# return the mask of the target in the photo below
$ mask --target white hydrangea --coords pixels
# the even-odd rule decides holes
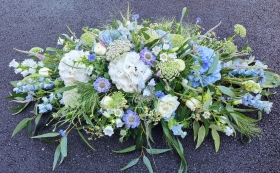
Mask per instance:
[[[145,63],[140,60],[140,57],[138,53],[134,52],[129,52],[124,55],[121,59],[110,62],[109,67],[109,75],[113,82],[119,90],[122,89],[123,91],[132,93],[133,92],[139,92],[138,85],[141,81],[146,81],[151,77],[152,73],[152,72],[149,66],[144,64]]]
[[[89,52],[85,52],[76,50],[72,50],[64,55],[64,56],[61,60],[58,67],[60,76],[66,86],[72,85],[76,83],[81,82],[85,83],[89,81],[90,79],[90,75],[92,72],[93,68],[92,66],[86,67],[86,65],[76,61],[79,61],[81,57],[86,56],[86,58],[89,54]]]

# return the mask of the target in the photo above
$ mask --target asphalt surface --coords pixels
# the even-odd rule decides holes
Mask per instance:
[[[126,9],[127,1],[117,0],[106,1],[72,0],[63,1],[33,0],[26,1],[22,0],[13,1],[1,0],[0,11],[0,38],[1,44],[0,49],[1,61],[0,93],[1,99],[0,108],[0,172],[6,173],[35,172],[51,172],[54,151],[57,144],[48,144],[35,140],[30,139],[24,131],[11,138],[12,133],[16,125],[25,117],[31,116],[28,110],[17,116],[12,116],[8,108],[16,105],[4,99],[13,88],[7,83],[12,80],[20,79],[20,75],[15,75],[8,65],[12,59],[23,60],[26,56],[13,50],[13,48],[28,50],[34,46],[45,47],[56,45],[58,34],[67,33],[66,24],[80,36],[82,26],[96,27],[118,15],[119,10]],[[233,26],[237,23],[244,25],[247,29],[247,38],[237,40],[239,46],[248,41],[256,58],[266,62],[273,72],[279,72],[280,62],[280,2],[276,0],[223,0],[190,0],[186,1],[172,0],[141,0],[136,1],[130,1],[131,7],[143,18],[167,16],[165,17],[176,17],[179,21],[181,10],[186,5],[189,9],[189,21],[194,22],[198,16],[202,19],[202,26],[207,30],[214,26],[221,20],[222,24],[216,31],[218,36],[222,38],[231,36],[233,32]],[[220,151],[215,153],[212,139],[209,136],[199,149],[195,149],[191,130],[182,142],[189,165],[189,172],[280,172],[280,118],[279,89],[275,89],[279,92],[270,98],[274,103],[272,111],[269,115],[264,115],[259,125],[264,131],[262,138],[252,140],[251,144],[245,145],[241,143],[238,136],[235,138],[222,135]],[[112,153],[111,149],[118,150],[133,145],[133,139],[123,143],[118,143],[118,134],[111,138],[107,137],[91,142],[97,151],[93,152],[80,139],[77,133],[73,132],[68,136],[69,150],[67,158],[54,172],[118,172],[121,167],[140,155],[139,151],[129,154],[119,155]],[[156,172],[176,172],[180,162],[179,158],[174,152],[156,156],[155,160],[157,167]],[[154,134],[156,142],[154,147],[165,148],[161,128],[156,128]],[[142,161],[125,172],[148,172]]]

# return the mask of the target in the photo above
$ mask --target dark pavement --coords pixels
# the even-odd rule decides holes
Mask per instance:
[[[12,80],[20,79],[20,75],[15,75],[12,68],[7,67],[11,59],[22,60],[26,57],[12,49],[28,50],[34,46],[38,46],[43,48],[56,45],[58,34],[68,33],[66,25],[70,26],[73,31],[80,35],[82,26],[98,27],[115,16],[119,17],[119,10],[125,10],[127,6],[127,1],[117,0],[98,1],[82,0],[78,1],[70,0],[58,1],[42,0],[38,1],[32,0],[19,0],[15,1],[7,0],[1,0],[0,11],[0,60],[1,64],[0,89],[1,102],[0,117],[0,173],[52,172],[53,155],[57,144],[47,144],[36,140],[30,139],[24,131],[11,138],[11,134],[18,123],[25,117],[30,117],[30,109],[19,115],[13,117],[7,108],[17,105],[4,99],[13,88],[7,83]],[[265,61],[272,71],[280,73],[280,0],[274,0],[156,0],[129,1],[135,13],[139,13],[141,18],[158,17],[175,17],[179,20],[182,8],[186,5],[189,9],[189,21],[194,22],[198,16],[202,19],[202,26],[207,30],[214,26],[221,20],[222,24],[216,31],[220,38],[232,36],[234,24],[238,23],[244,25],[247,29],[247,37],[243,39],[237,39],[239,46],[248,41],[257,59]],[[274,103],[272,111],[269,115],[264,114],[263,119],[259,124],[264,132],[262,138],[252,140],[251,144],[245,145],[240,142],[239,137],[235,138],[221,135],[221,145],[219,153],[215,153],[213,142],[210,135],[206,140],[196,151],[191,130],[182,143],[185,149],[185,155],[189,165],[189,172],[228,172],[254,172],[280,172],[280,118],[279,87],[276,94],[270,98]],[[93,152],[86,145],[75,131],[68,136],[68,155],[65,161],[53,172],[119,172],[120,168],[140,155],[140,151],[122,155],[112,153],[111,149],[118,150],[133,145],[134,139],[118,144],[118,134],[111,138],[107,137],[90,142],[98,150]],[[180,161],[175,152],[158,155],[154,157],[157,167],[154,172],[164,173],[177,172]],[[157,142],[154,147],[165,148],[161,128],[155,128],[154,137]],[[142,161],[135,166],[124,172],[148,172]]]

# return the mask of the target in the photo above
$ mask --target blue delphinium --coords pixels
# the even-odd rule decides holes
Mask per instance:
[[[246,106],[251,106],[258,109],[262,111],[264,111],[268,114],[271,110],[272,104],[274,103],[267,101],[261,101],[260,98],[261,100],[261,95],[259,94],[255,96],[251,95],[252,94],[249,94],[245,95],[242,99],[242,104]]]
[[[185,137],[187,133],[183,131],[182,130],[183,124],[178,124],[180,125],[175,125],[171,127],[171,129],[174,135],[177,135],[182,137],[183,139]]]
[[[124,122],[126,126],[126,127],[131,128],[135,128],[139,126],[140,124],[140,117],[134,112],[130,110],[127,110],[122,119]]]
[[[154,93],[155,97],[159,98],[160,99],[164,97],[165,96],[164,91],[163,93],[160,89],[159,91],[157,91]]]
[[[213,62],[215,56],[214,50],[203,46],[199,46],[198,48],[199,60],[198,59],[194,59],[194,64],[192,69],[191,72],[188,77],[191,82],[192,86],[193,87],[197,87],[202,84],[202,86],[212,85],[212,84],[221,79],[221,72],[220,74],[221,66],[221,61],[218,61],[217,65],[214,72],[210,74],[207,74],[209,69]]]
[[[47,97],[43,97],[41,98],[43,102],[43,103],[37,105],[39,109],[39,113],[45,113],[52,110],[53,108],[52,103],[54,103],[54,100],[58,98],[55,97],[55,94],[51,93],[47,99]],[[61,103],[62,98],[60,101],[60,105]]]
[[[103,93],[109,91],[109,90],[111,86],[110,82],[105,78],[101,77],[97,78],[95,82],[93,84],[95,90],[99,92],[97,93]]]
[[[197,17],[196,20],[197,23],[199,23],[203,20],[199,17]]]
[[[138,19],[139,18],[139,14],[136,14],[132,15],[131,19],[133,20],[133,21]]]

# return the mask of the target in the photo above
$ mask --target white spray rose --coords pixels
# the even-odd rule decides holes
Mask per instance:
[[[105,49],[107,48],[100,43],[97,43],[94,48],[94,52],[99,55],[105,55],[107,50]]]
[[[167,118],[169,118],[172,114],[178,107],[180,103],[177,99],[177,97],[175,96],[173,96],[169,94],[167,95],[166,95],[162,98],[161,99],[158,105],[157,104],[157,109],[160,114],[161,112],[162,117]]]

